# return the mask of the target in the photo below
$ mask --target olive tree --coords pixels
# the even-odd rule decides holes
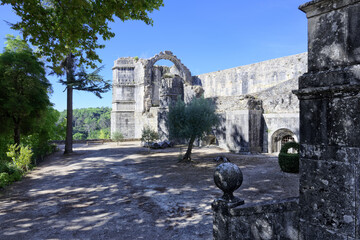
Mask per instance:
[[[171,139],[185,139],[188,143],[188,147],[186,152],[181,161],[190,162],[191,160],[191,154],[194,142],[198,138],[200,138],[207,134],[211,132],[213,127],[219,123],[219,116],[215,112],[215,106],[210,100],[202,98],[193,98],[187,105],[179,98],[174,105],[170,105],[168,115],[168,123],[169,135]]]

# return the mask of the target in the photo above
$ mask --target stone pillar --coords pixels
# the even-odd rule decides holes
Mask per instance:
[[[233,195],[233,192],[238,189],[241,185],[243,181],[243,175],[239,167],[232,163],[227,162],[219,165],[216,169],[214,175],[214,181],[217,187],[221,189],[224,193],[222,197],[216,200],[212,203],[213,215],[213,239],[218,240],[226,240],[233,239],[230,237],[231,233],[231,217],[230,210],[236,207],[244,204],[244,200],[238,198]]]
[[[300,227],[303,238],[308,240],[319,239],[360,239],[360,211],[359,207],[360,167],[360,44],[360,0],[314,0],[299,7],[307,14],[308,22],[308,72],[299,78],[299,90],[295,92],[300,100],[300,140],[301,146],[300,175]]]
[[[160,94],[160,102],[158,114],[158,130],[160,141],[169,140],[169,133],[167,125],[167,115],[169,110],[169,106],[177,101],[178,95],[183,101],[184,97],[184,92],[183,81],[179,76],[174,76],[168,75],[170,76],[165,76],[161,79]]]

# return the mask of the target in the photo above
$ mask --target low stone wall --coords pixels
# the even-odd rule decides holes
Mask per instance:
[[[291,199],[276,200],[255,204],[245,204],[231,209],[231,204],[227,203],[222,200],[216,200],[212,205],[214,213],[214,223],[213,232],[215,240],[234,240],[238,239],[247,240],[268,240],[272,239],[293,240],[297,240],[302,239],[299,232],[299,213],[298,198],[289,198]]]

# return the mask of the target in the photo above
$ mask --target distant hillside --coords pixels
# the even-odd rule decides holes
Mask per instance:
[[[106,139],[110,138],[110,126],[111,112],[111,108],[106,107],[96,108],[89,108],[73,109],[73,139],[77,140],[94,139]],[[66,117],[66,109],[60,115],[58,122],[64,121]]]

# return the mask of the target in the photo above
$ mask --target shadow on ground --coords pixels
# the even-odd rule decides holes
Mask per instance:
[[[178,163],[180,149],[176,148],[150,151],[139,147],[140,142],[128,142],[118,145],[110,143],[102,145],[76,145],[74,154],[66,157],[59,152],[51,156],[21,181],[0,192],[0,239],[170,239],[212,239],[212,213],[210,207],[212,200],[221,196],[221,192],[213,183],[213,173],[217,164],[212,160],[219,155],[225,155],[242,168],[244,176],[244,184],[235,194],[249,202],[256,202],[298,196],[298,176],[281,172],[274,157],[261,155],[257,156],[244,156],[227,153],[217,148],[194,149],[193,159],[197,162],[189,164]]]

